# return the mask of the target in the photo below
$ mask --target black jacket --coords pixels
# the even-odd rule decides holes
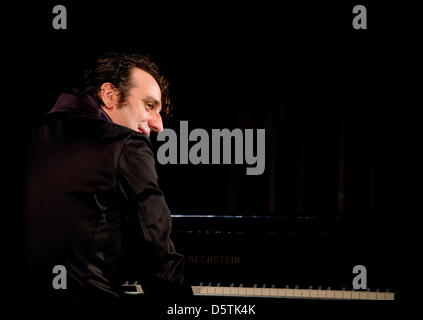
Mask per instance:
[[[34,132],[31,145],[26,193],[26,255],[32,283],[38,288],[54,294],[121,296],[121,283],[128,280],[140,280],[146,293],[186,292],[187,287],[183,286],[183,256],[177,253],[169,237],[171,230],[171,215],[159,186],[150,141],[146,135],[113,123],[91,97],[62,94],[54,107],[44,118],[40,127]],[[56,290],[52,288],[52,279],[57,275],[52,272],[54,265],[64,265],[67,271],[67,290]]]

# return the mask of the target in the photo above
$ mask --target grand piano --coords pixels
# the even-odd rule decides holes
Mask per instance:
[[[412,303],[415,298],[415,277],[417,269],[417,224],[414,218],[406,217],[303,217],[259,216],[191,215],[173,214],[173,240],[178,251],[186,256],[186,280],[192,287],[195,296],[230,301],[265,304],[267,312],[275,312],[282,306],[293,305],[297,308],[305,305],[332,306],[336,303],[344,310],[346,304],[353,309],[358,305],[383,307],[386,312],[390,312],[391,308]],[[366,271],[364,288],[358,290],[353,287],[353,280],[359,274],[353,272],[354,266],[364,266]],[[142,285],[130,282],[125,284],[129,293],[142,293]]]

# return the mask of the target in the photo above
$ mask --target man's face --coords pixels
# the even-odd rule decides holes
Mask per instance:
[[[132,88],[129,90],[128,95],[118,108],[107,109],[105,110],[114,123],[124,126],[136,131],[144,133],[149,137],[151,131],[159,132],[163,130],[163,122],[160,114],[161,108],[161,91],[159,86],[155,79],[148,73],[138,68],[133,68],[130,73],[130,80],[132,84]]]

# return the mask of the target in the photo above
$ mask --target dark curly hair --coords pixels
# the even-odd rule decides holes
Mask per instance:
[[[133,67],[137,67],[150,74],[156,81],[161,89],[162,99],[162,108],[161,112],[164,117],[169,117],[171,109],[169,93],[169,83],[159,70],[156,64],[147,56],[135,53],[111,52],[102,56],[96,60],[92,68],[86,71],[84,74],[80,88],[76,91],[82,94],[89,94],[101,105],[102,101],[98,94],[103,83],[109,82],[115,86],[119,92],[119,104],[124,102],[132,85],[130,81],[130,72]]]

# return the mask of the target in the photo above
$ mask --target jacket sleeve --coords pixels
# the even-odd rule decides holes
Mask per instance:
[[[130,204],[126,214],[123,219],[124,259],[130,274],[142,281],[143,289],[146,294],[159,294],[177,292],[186,292],[188,286],[184,285],[183,280],[184,257],[176,252],[170,237],[171,227],[171,216],[163,194],[159,188],[154,158],[149,139],[144,136],[138,134],[131,137],[124,146],[118,162],[118,176],[119,186]]]

